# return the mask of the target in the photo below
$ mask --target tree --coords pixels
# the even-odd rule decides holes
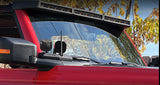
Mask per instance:
[[[144,19],[141,18],[137,13],[139,8],[138,6],[138,2],[139,1],[135,0],[135,3],[133,7],[134,13],[134,19],[132,23],[132,27],[131,27],[127,29],[126,30],[129,35],[133,41],[137,48],[139,48],[139,50],[141,53],[146,49],[145,45],[145,41],[147,44],[151,42],[156,44],[159,40],[159,8],[154,8],[152,12],[149,16]]]

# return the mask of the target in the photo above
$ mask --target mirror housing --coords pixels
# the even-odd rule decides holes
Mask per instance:
[[[21,64],[19,63],[27,64],[25,63],[29,64],[36,63],[37,49],[36,45],[30,42],[23,39],[15,38],[6,37],[2,37],[1,39],[0,37],[0,63],[17,64]]]

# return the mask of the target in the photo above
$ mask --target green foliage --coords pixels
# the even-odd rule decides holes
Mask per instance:
[[[153,9],[153,12],[149,15],[151,16],[149,16],[143,20],[140,16],[139,18],[139,15],[136,14],[134,17],[134,19],[132,23],[132,27],[131,27],[127,29],[126,30],[129,35],[132,39],[137,48],[139,48],[139,51],[142,52],[146,49],[145,45],[145,41],[146,43],[150,43],[151,42],[156,44],[159,40],[159,16],[155,16],[158,14],[152,14],[154,13],[159,13],[158,9],[157,12],[155,12],[155,9]]]
[[[121,6],[120,11],[120,16],[121,14],[124,18],[124,16],[125,11],[124,10]]]

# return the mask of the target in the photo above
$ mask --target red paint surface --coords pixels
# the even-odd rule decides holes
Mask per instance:
[[[38,72],[38,74],[36,82],[37,84],[35,85],[159,85],[159,80],[158,78],[159,74],[158,69],[137,68],[121,67],[111,67],[93,66],[57,66],[52,69],[53,70],[48,71],[44,71]]]
[[[34,85],[35,83],[36,76],[37,70],[35,69],[0,69],[0,85]]]
[[[22,33],[23,31],[24,39],[29,41],[33,43],[37,46],[37,54],[41,52],[40,45],[37,37],[31,22],[26,12],[22,10],[15,10],[18,20],[19,23],[21,27]]]
[[[145,66],[148,66],[141,55],[137,48],[131,39],[128,35],[124,29],[123,33],[124,32],[130,41],[131,42],[138,53],[143,62],[144,62]]]

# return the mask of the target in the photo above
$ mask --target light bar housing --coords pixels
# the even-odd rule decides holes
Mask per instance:
[[[51,12],[55,14],[60,14],[65,16],[66,17],[68,16],[72,18],[73,16],[74,18],[74,22],[79,20],[83,23],[84,20],[86,22],[86,21],[92,23],[97,24],[97,25],[99,28],[98,24],[104,24],[102,25],[101,26],[102,29],[107,31],[116,36],[117,37],[119,36],[124,29],[125,28],[131,27],[130,26],[130,21],[125,19],[121,19],[114,17],[103,15],[97,13],[84,10],[75,8],[68,7],[59,5],[46,2],[45,2],[38,0],[14,0],[13,5],[13,9],[32,10],[35,10],[39,11],[37,10],[46,11]],[[106,29],[105,26],[109,27],[109,29]],[[88,23],[84,23],[85,24],[86,24]]]

